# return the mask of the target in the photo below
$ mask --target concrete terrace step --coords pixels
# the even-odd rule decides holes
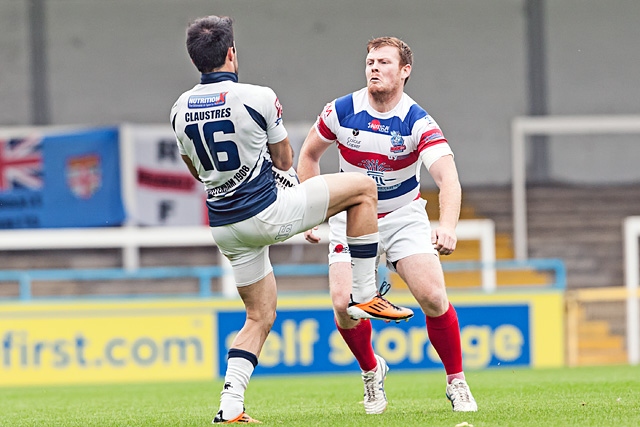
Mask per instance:
[[[588,321],[586,320],[584,314],[582,317],[583,320],[578,327],[578,332],[580,337],[586,337],[590,338],[596,336],[604,336],[608,335],[610,330],[608,322],[604,321],[595,321],[597,320]]]
[[[603,365],[624,364],[628,364],[628,357],[626,352],[621,351],[617,352],[613,352],[607,349],[599,353],[580,354],[578,357],[578,365],[583,366],[598,366]]]
[[[496,271],[496,282],[498,287],[505,286],[534,286],[539,285],[541,286],[549,284],[552,278],[545,274],[530,270],[511,270],[507,271]],[[445,272],[445,282],[448,289],[468,289],[472,288],[477,289],[481,288],[482,284],[482,277],[480,272],[472,271],[460,271],[456,272]],[[399,275],[392,273],[390,279],[392,289],[406,290],[408,288],[405,282],[401,279]]]
[[[587,351],[592,352],[601,350],[606,352],[607,351],[613,351],[624,352],[624,338],[620,336],[604,336],[606,337],[587,338],[579,337],[578,345],[579,351]]]
[[[622,224],[625,217],[632,215],[640,215],[640,183],[620,185],[575,185],[559,184],[540,186],[530,185],[527,189],[527,211],[529,255],[538,258],[559,258],[564,260],[567,267],[568,287],[623,286]],[[498,186],[490,188],[480,188],[466,187],[463,191],[463,202],[472,206],[479,216],[494,219],[497,233],[512,233],[513,228],[511,186]]]

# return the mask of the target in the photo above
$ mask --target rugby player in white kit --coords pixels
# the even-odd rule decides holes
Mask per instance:
[[[379,255],[385,254],[389,268],[398,272],[426,315],[426,327],[430,341],[443,363],[447,376],[446,395],[451,402],[454,411],[477,411],[477,405],[470,391],[463,372],[460,333],[457,315],[447,296],[443,272],[438,256],[451,254],[455,250],[457,239],[455,231],[460,212],[461,189],[452,151],[440,128],[433,118],[403,91],[411,72],[413,55],[407,43],[393,37],[379,37],[368,42],[365,69],[367,87],[333,101],[326,106],[309,133],[302,147],[298,163],[298,173],[302,181],[311,180],[320,173],[319,162],[322,155],[334,143],[338,147],[341,171],[348,174],[359,173],[376,181],[378,192],[378,209],[380,240]],[[369,321],[353,318],[349,291],[349,285],[352,256],[342,250],[345,243],[345,217],[339,214],[330,219],[330,291],[338,330],[359,363],[364,384],[364,406],[367,414],[377,414],[385,411],[387,400],[383,385],[388,369],[385,359],[374,353],[371,341],[372,328]],[[426,201],[421,198],[419,173],[423,163],[439,188],[440,219],[438,228],[432,229],[425,209]],[[307,240],[316,244],[319,240],[311,231],[305,233]]]
[[[277,298],[276,284],[268,254],[268,247],[315,226],[339,212],[346,211],[346,246],[353,259],[352,291],[359,317],[398,321],[413,316],[412,310],[393,305],[377,293],[375,273],[375,260],[378,242],[376,185],[371,179],[358,173],[317,176],[300,185],[280,190],[275,185],[273,167],[288,172],[292,167],[293,154],[282,119],[282,108],[274,92],[270,88],[238,83],[238,64],[231,17],[208,16],[193,21],[187,28],[187,49],[192,61],[201,74],[200,83],[180,96],[171,110],[170,118],[181,155],[193,177],[204,184],[212,236],[221,251],[231,262],[239,294],[244,303],[247,315],[245,323],[230,347],[219,410],[213,423],[244,423],[257,421],[245,413],[244,394],[264,343],[275,319]]]

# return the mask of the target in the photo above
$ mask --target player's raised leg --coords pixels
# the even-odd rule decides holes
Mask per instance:
[[[354,319],[365,318],[397,321],[410,318],[414,315],[411,309],[394,305],[378,294],[376,283],[376,266],[379,241],[377,211],[377,188],[373,179],[358,173],[342,173],[338,174],[321,175],[328,184],[330,195],[330,202],[326,217],[330,217],[340,212],[346,211],[346,241],[351,257],[352,273],[352,302],[348,308],[349,315]]]

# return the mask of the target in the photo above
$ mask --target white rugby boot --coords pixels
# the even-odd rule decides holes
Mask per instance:
[[[459,379],[454,379],[446,388],[446,396],[450,401],[454,412],[474,412],[478,410],[477,404],[472,394],[466,381]]]
[[[388,404],[384,388],[384,381],[389,368],[386,362],[382,357],[375,355],[377,362],[377,369],[373,371],[362,372],[362,377],[364,385],[364,406],[366,414],[380,414],[384,412]]]

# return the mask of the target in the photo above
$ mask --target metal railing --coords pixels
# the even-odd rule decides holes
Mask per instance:
[[[223,278],[225,274],[224,268],[219,266],[194,266],[192,267],[149,267],[130,270],[117,268],[101,269],[53,269],[0,271],[0,282],[17,282],[19,286],[18,300],[27,301],[52,297],[35,297],[32,292],[32,282],[37,281],[53,282],[58,281],[88,281],[162,279],[183,278],[196,278],[198,282],[197,292],[177,294],[173,293],[157,294],[109,294],[108,298],[119,297],[206,297],[210,297],[218,294],[211,292],[211,280]],[[499,261],[490,266],[492,269],[507,270],[532,269],[538,271],[553,271],[553,278],[545,287],[553,289],[566,289],[566,271],[563,261],[556,259],[533,259],[526,261]],[[295,276],[328,276],[328,264],[322,264],[288,264],[274,265],[274,273],[276,277]],[[485,267],[482,262],[443,262],[444,272],[463,271],[478,271]],[[379,271],[379,282],[388,282],[388,268],[380,266]],[[237,292],[231,294],[223,291],[218,295],[224,298],[237,298]],[[95,297],[105,298],[105,295],[91,295]],[[540,289],[540,284],[535,286]]]
[[[8,230],[0,230],[0,250],[42,250],[65,249],[94,249],[117,248],[122,250],[123,268],[130,274],[135,275],[135,271],[140,269],[140,249],[146,247],[174,247],[215,246],[209,228],[205,226],[177,227],[142,227],[126,226],[109,228],[83,228]],[[478,240],[480,244],[480,256],[483,288],[488,292],[492,292],[496,289],[495,254],[495,223],[488,219],[460,220],[456,229],[458,240]],[[218,264],[221,269],[222,291],[225,296],[230,297],[237,295],[232,269],[226,257],[219,255]],[[320,225],[316,233],[325,242],[329,241],[329,226],[325,223]],[[283,242],[277,244],[308,244],[301,233]],[[432,222],[432,227],[437,227],[438,222]],[[152,274],[150,269],[146,274]]]

